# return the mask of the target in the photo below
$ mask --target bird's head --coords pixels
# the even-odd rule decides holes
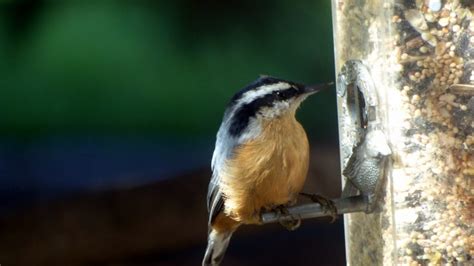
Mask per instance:
[[[312,86],[308,86],[268,76],[263,76],[258,79],[234,95],[227,109],[229,118],[231,119],[230,124],[229,133],[235,136],[241,133],[247,128],[252,121],[261,121],[271,119],[275,119],[287,115],[293,115],[302,101],[311,95],[330,85],[326,84]]]

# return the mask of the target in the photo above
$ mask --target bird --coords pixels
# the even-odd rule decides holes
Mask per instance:
[[[208,220],[208,239],[206,251],[202,262],[202,266],[215,266],[220,264],[223,258],[231,237],[238,227],[244,224],[261,224],[260,215],[262,211],[277,210],[284,212],[287,206],[294,205],[306,179],[309,162],[309,144],[305,130],[295,117],[295,113],[302,102],[309,96],[331,85],[330,83],[309,86],[269,76],[260,76],[259,78],[236,93],[227,105],[217,136],[211,164],[212,176],[209,183],[207,196]],[[299,220],[281,224],[291,230],[299,225]]]

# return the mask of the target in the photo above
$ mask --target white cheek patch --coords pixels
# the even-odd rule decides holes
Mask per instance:
[[[239,138],[239,144],[256,138],[260,135],[262,129],[261,127],[263,119],[271,119],[276,117],[282,114],[287,111],[290,107],[290,102],[286,101],[276,103],[273,107],[265,107],[261,109],[255,116],[250,118],[248,124],[246,128],[242,133],[242,134]]]
[[[283,113],[287,111],[290,107],[290,105],[288,101],[278,101],[280,102],[275,102],[273,106],[271,107],[265,107],[260,110],[260,115],[265,118],[274,118],[281,115]]]

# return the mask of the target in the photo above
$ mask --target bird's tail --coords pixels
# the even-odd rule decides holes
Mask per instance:
[[[223,258],[233,232],[234,231],[219,232],[213,229],[211,229],[209,233],[207,246],[204,258],[202,262],[202,266],[218,266]]]

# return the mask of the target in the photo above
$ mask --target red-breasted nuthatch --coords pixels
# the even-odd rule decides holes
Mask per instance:
[[[274,209],[279,206],[287,206],[295,203],[297,197],[304,185],[308,169],[309,159],[309,146],[306,134],[302,126],[295,118],[295,113],[301,102],[308,96],[328,85],[307,86],[267,76],[263,76],[234,95],[227,107],[218,133],[212,160],[212,177],[209,184],[207,199],[207,203],[209,214],[209,227],[208,244],[202,265],[218,265],[222,260],[232,234],[241,224],[261,224],[260,215],[261,211]]]

